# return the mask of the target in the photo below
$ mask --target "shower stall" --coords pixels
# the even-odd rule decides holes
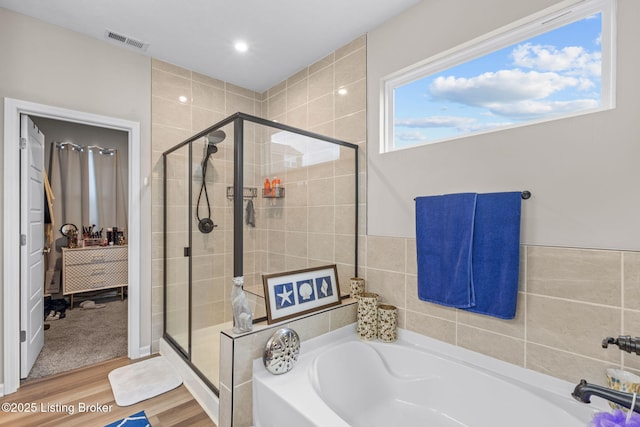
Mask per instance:
[[[243,277],[243,287],[251,306],[254,323],[267,321],[262,275],[336,264],[342,296],[349,295],[349,278],[357,275],[358,227],[358,149],[356,145],[243,113],[236,113],[182,142],[163,153],[164,185],[163,191],[164,309],[164,338],[202,380],[217,394],[219,387],[219,333],[232,327],[231,290],[234,278]]]

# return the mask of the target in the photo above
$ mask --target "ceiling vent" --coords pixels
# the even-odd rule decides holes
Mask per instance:
[[[130,46],[134,48],[139,49],[144,51],[148,48],[149,44],[115,32],[107,29],[105,32],[105,37],[110,40]]]

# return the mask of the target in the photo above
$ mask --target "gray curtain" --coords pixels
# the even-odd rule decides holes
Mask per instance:
[[[126,201],[123,183],[121,175],[121,164],[120,155],[118,150],[113,150],[111,154],[100,153],[99,149],[92,149],[93,154],[91,157],[93,164],[96,194],[93,195],[95,202],[91,207],[95,207],[97,212],[90,217],[97,218],[99,226],[104,228],[105,237],[107,228],[118,227],[119,230],[124,230],[127,225],[127,212]]]
[[[82,227],[95,224],[95,231],[103,229],[103,237],[106,237],[107,228],[114,227],[126,232],[127,222],[127,212],[126,199],[122,177],[120,156],[118,150],[113,150],[113,154],[101,154],[99,149],[87,146],[81,151],[68,145],[61,148],[55,146],[52,148],[50,178],[52,191],[55,198],[53,202],[53,214],[55,221],[53,232],[54,243],[48,265],[58,271],[61,266],[61,248],[67,245],[67,239],[59,232],[62,224],[71,223],[77,226],[80,237],[83,231]]]

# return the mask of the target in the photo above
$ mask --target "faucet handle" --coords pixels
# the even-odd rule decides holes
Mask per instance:
[[[611,344],[618,345],[618,340],[612,337],[607,337],[602,340],[602,348],[608,348],[608,345]]]
[[[633,338],[629,335],[622,335],[617,338],[610,337],[606,337],[602,342],[602,347],[607,348],[609,344],[613,344],[618,346],[620,350],[635,354],[640,355],[640,337]]]

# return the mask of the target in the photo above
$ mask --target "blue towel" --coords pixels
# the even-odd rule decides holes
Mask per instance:
[[[422,300],[458,308],[467,308],[475,305],[474,289],[471,285],[472,267],[472,245],[477,194],[473,193],[466,193],[440,196],[416,197],[416,233],[418,264],[418,296]]]
[[[521,200],[521,192],[482,194],[466,193],[441,196],[423,197],[416,198],[416,232],[418,259],[418,295],[420,299],[505,319],[515,318],[518,288]],[[451,247],[457,248],[458,256],[452,256]],[[433,261],[438,259],[440,253],[439,266]]]

